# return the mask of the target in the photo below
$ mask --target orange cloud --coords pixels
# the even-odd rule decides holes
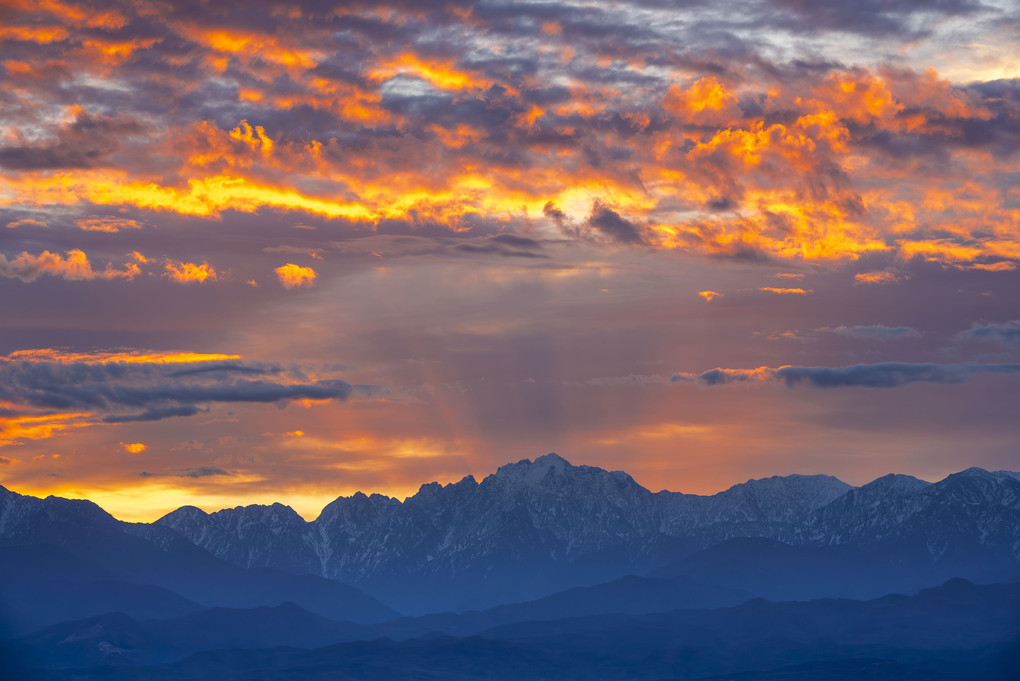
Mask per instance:
[[[709,302],[718,297],[723,297],[723,294],[721,293],[709,290],[702,291],[698,291],[698,295],[704,299]]]
[[[435,133],[445,147],[449,149],[458,149],[470,144],[477,144],[482,138],[483,132],[464,124],[460,124],[452,131],[437,125],[432,127],[433,132]]]
[[[255,126],[254,131],[252,127],[248,124],[247,120],[242,120],[237,128],[232,129],[229,134],[231,138],[240,141],[253,150],[258,150],[264,155],[270,154],[273,147],[273,141],[265,132],[263,126]]]
[[[208,280],[217,280],[217,273],[206,261],[200,264],[185,262],[165,261],[165,276],[178,283],[192,283],[194,282],[203,283]]]
[[[127,229],[141,229],[141,225],[137,221],[128,219],[118,218],[96,218],[92,219],[79,219],[75,221],[76,225],[85,231],[96,231],[100,232],[115,233]]]
[[[316,65],[319,55],[314,51],[286,45],[283,41],[274,36],[226,30],[186,30],[198,41],[203,43],[218,52],[239,57],[246,61],[261,60],[296,69],[310,69]],[[212,61],[218,66],[223,62]]]
[[[299,287],[313,287],[317,274],[313,268],[300,266],[290,263],[288,263],[275,270],[281,284],[288,289]]]
[[[40,227],[44,228],[47,227],[47,223],[31,218],[26,218],[20,220],[9,222],[5,227],[9,229],[16,229],[22,227]]]
[[[124,447],[125,451],[132,454],[137,454],[142,452],[146,450],[146,445],[142,443],[127,443],[121,442],[120,444]]]
[[[842,119],[863,123],[868,123],[877,119],[882,120],[890,119],[903,109],[903,105],[894,96],[885,80],[870,73],[858,75],[847,73],[834,73],[829,76],[823,84],[815,88],[813,107],[819,109],[831,109]]]
[[[973,263],[957,266],[963,269],[978,270],[992,272],[1003,272],[1016,270],[1020,267],[1020,263],[1013,261],[1001,261],[993,263]]]
[[[132,364],[161,364],[184,363],[241,359],[241,355],[216,353],[174,352],[158,352],[138,350],[130,351],[102,351],[82,353],[50,348],[40,348],[15,351],[6,356],[0,356],[0,361],[32,361],[102,363],[114,362]]]
[[[866,272],[855,274],[855,284],[863,284],[867,285],[876,284],[886,284],[899,283],[910,277],[905,275],[887,271],[877,271],[873,272]]]
[[[116,269],[110,263],[101,271],[94,270],[85,253],[77,248],[67,252],[64,257],[46,250],[37,256],[24,252],[12,261],[0,253],[0,276],[8,278],[17,278],[26,283],[34,281],[44,274],[71,280],[114,279],[119,278],[132,279],[140,273],[140,267],[130,262],[121,269]]]
[[[8,416],[0,416],[0,447],[14,445],[26,440],[46,439],[63,432],[92,425],[93,415],[87,412],[77,412],[75,413],[40,414],[32,414]]]
[[[714,77],[707,76],[694,81],[685,89],[676,84],[671,85],[662,101],[663,108],[679,118],[690,122],[723,124],[737,120],[740,115],[736,97]]]
[[[472,88],[486,88],[492,85],[491,81],[479,78],[467,71],[458,69],[453,61],[423,59],[412,52],[404,52],[396,57],[382,62],[374,69],[369,72],[369,77],[379,80],[386,80],[400,73],[405,73],[416,76],[428,82],[438,89],[456,91]]]
[[[158,41],[154,39],[123,41],[116,41],[88,39],[82,41],[81,48],[77,51],[76,58],[87,59],[97,65],[101,64],[110,67],[118,65],[124,62],[137,50],[151,47]]]
[[[64,40],[69,37],[70,33],[65,27],[53,25],[49,26],[0,26],[0,40],[4,41],[13,40],[44,44]]]
[[[277,187],[232,175],[219,175],[188,179],[186,188],[130,179],[126,173],[107,170],[77,170],[20,180],[21,199],[35,206],[70,205],[85,203],[104,205],[130,205],[145,209],[199,216],[218,216],[222,210],[253,212],[265,206],[299,210],[331,217],[343,217],[356,220],[378,218],[377,214],[362,204],[311,197],[284,187]],[[5,202],[0,196],[0,206]]]
[[[97,8],[93,8],[82,5],[69,3],[58,0],[36,0],[33,4],[40,10],[44,11],[57,18],[74,26],[115,30],[123,27],[127,21],[119,11],[103,9],[101,5]]]
[[[784,288],[762,287],[758,289],[765,292],[767,292],[782,295],[806,295],[814,292],[808,288],[808,290],[800,288]]]

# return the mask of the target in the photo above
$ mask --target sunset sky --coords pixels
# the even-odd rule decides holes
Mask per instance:
[[[89,497],[120,518],[151,520],[185,503],[208,509],[281,500],[311,519],[331,499],[362,489],[404,498],[425,481],[487,475],[504,463],[555,451],[573,463],[625,470],[651,490],[712,493],[755,476],[825,472],[857,485],[892,471],[933,480],[970,466],[1020,470],[1020,13],[1014,0],[797,0],[584,2],[324,1],[0,0],[0,483],[19,493]]]

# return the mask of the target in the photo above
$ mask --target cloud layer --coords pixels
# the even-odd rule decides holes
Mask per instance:
[[[723,16],[709,3],[687,3],[682,11],[637,0],[609,5],[429,3],[427,7],[320,3],[275,5],[271,20],[253,19],[245,5],[227,2],[212,14],[177,5],[75,2],[12,6],[5,17],[5,139],[0,140],[0,170],[8,188],[0,198],[9,224],[29,225],[55,210],[80,229],[139,234],[142,221],[168,214],[194,219],[275,210],[331,221],[345,238],[392,230],[449,235],[542,229],[544,233],[600,243],[726,256],[824,261],[853,259],[877,252],[971,268],[1012,269],[1020,259],[1013,177],[1020,140],[1020,88],[1015,80],[972,77],[957,85],[922,64],[845,64],[843,50],[871,36],[878,54],[895,53],[907,40],[937,45],[940,22],[966,21],[983,40],[1016,57],[998,10],[974,3],[868,3],[853,10],[824,10],[812,3],[745,2],[746,25]],[[193,253],[180,264],[167,263],[167,277],[189,282],[217,271]],[[3,264],[4,275],[28,279],[42,254]],[[894,281],[895,274],[867,273],[860,282]],[[822,51],[791,52],[792,36]]]

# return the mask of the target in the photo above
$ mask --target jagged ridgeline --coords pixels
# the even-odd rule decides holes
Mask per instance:
[[[827,597],[871,598],[892,592],[910,593],[957,576],[985,583],[1020,579],[1020,475],[972,468],[933,484],[906,475],[888,475],[857,489],[827,475],[795,475],[748,481],[713,496],[648,491],[625,473],[574,465],[554,454],[503,466],[480,482],[469,476],[454,484],[428,483],[406,500],[359,493],[330,502],[315,521],[307,522],[285,505],[239,507],[211,513],[185,506],[149,525],[120,523],[89,502],[23,497],[4,490],[0,532],[4,544],[47,543],[103,563],[103,548],[91,553],[83,544],[114,545],[121,554],[152,553],[134,572],[152,583],[208,605],[210,591],[225,605],[244,605],[240,593],[233,601],[225,597],[237,590],[193,584],[160,567],[167,556],[218,574],[239,568],[273,582],[281,590],[306,588],[304,602],[315,603],[318,591],[340,583],[357,587],[359,596],[332,594],[328,616],[337,616],[356,600],[364,610],[342,619],[380,620],[390,607],[406,614],[480,608],[533,599],[570,588],[606,582],[628,575],[710,584],[714,588],[776,600]]]

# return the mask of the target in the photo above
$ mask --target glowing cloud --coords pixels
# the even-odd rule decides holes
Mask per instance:
[[[94,270],[85,253],[77,248],[67,252],[64,257],[46,250],[37,256],[24,252],[12,261],[0,253],[0,276],[7,278],[17,278],[26,283],[34,281],[44,274],[71,280],[114,279],[132,279],[140,273],[140,267],[130,262],[122,269],[116,269],[109,263],[104,270],[98,271]]]
[[[0,447],[18,444],[26,440],[46,439],[66,431],[85,427],[90,424],[92,414],[88,412],[53,413],[52,411],[27,408],[21,413],[15,413],[11,415],[0,415]]]
[[[866,285],[879,284],[891,284],[900,283],[910,277],[906,275],[888,271],[877,271],[875,272],[869,272],[859,273],[855,275],[855,284],[862,284]]]
[[[45,228],[48,227],[46,223],[32,218],[25,218],[7,223],[6,228],[11,229],[16,229],[20,227]]]
[[[6,356],[0,356],[0,365],[6,361],[59,362],[79,362],[91,364],[97,364],[113,362],[131,364],[176,364],[198,362],[209,362],[240,359],[241,355],[216,353],[172,352],[158,352],[138,350],[120,351],[73,352],[51,348],[38,348],[15,351]]]
[[[299,266],[295,264],[288,263],[275,269],[275,271],[282,286],[288,289],[313,286],[317,275],[314,269],[307,267]]]
[[[697,294],[708,302],[711,302],[714,298],[719,297],[723,297],[723,294],[721,293],[709,290],[705,290],[703,291],[699,291]]]
[[[100,232],[115,233],[127,229],[141,229],[142,227],[137,221],[128,219],[114,218],[92,218],[90,219],[79,219],[74,222],[84,231],[96,231]]]
[[[215,270],[206,262],[199,264],[184,262],[167,261],[165,264],[165,276],[178,283],[202,283],[208,280],[217,280],[217,274]]]

